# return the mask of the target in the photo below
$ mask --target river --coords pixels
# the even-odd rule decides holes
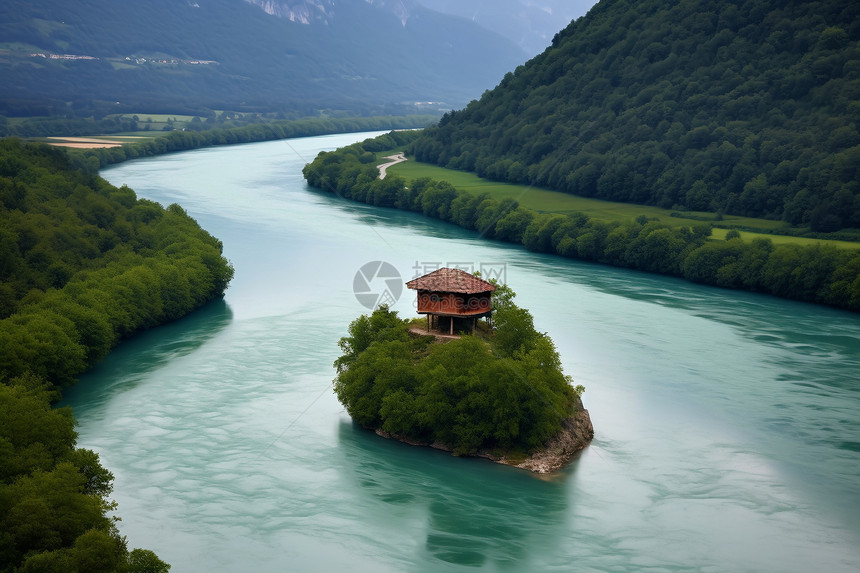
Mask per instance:
[[[224,300],[126,342],[66,394],[79,422],[79,446],[95,449],[114,475],[120,530],[131,546],[148,548],[173,565],[173,572],[390,571],[860,571],[860,318],[849,313],[756,295],[697,286],[678,280],[530,253],[421,216],[359,205],[307,188],[300,171],[316,154],[366,137],[350,134],[205,149],[123,163],[102,171],[106,179],[165,205],[177,202],[222,242],[237,272]],[[355,427],[332,393],[333,363],[349,322],[367,311],[353,294],[356,271],[372,260],[392,263],[405,281],[440,264],[482,268],[507,280],[541,329],[556,341],[566,372],[587,389],[583,397],[596,429],[595,440],[576,461],[548,480],[505,466],[388,441]],[[414,292],[404,289],[394,306],[402,316],[413,316]],[[388,283],[375,278],[370,291],[381,292]]]

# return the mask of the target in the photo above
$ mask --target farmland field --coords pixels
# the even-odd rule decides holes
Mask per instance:
[[[44,142],[54,146],[83,149],[107,148],[118,147],[124,144],[131,143],[138,143],[143,141],[152,139],[157,136],[123,135],[117,134],[110,134],[112,135],[80,137],[48,137],[44,139]]]

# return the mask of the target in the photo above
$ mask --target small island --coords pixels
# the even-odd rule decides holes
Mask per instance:
[[[462,456],[478,456],[538,473],[552,473],[567,463],[593,439],[591,419],[580,398],[584,390],[563,373],[558,353],[549,335],[536,331],[531,313],[513,303],[514,293],[509,287],[454,269],[440,269],[406,284],[418,292],[418,309],[427,319],[403,320],[385,305],[351,322],[348,335],[338,342],[344,354],[334,362],[338,373],[334,383],[335,394],[356,423],[384,437],[453,452]]]

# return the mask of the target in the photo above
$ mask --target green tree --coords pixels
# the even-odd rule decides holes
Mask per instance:
[[[509,212],[496,223],[494,234],[497,239],[510,242],[520,243],[526,230],[533,219],[534,215],[531,211],[517,207],[517,208]]]
[[[171,567],[170,565],[160,560],[155,553],[149,550],[141,549],[133,549],[129,554],[127,560],[127,569],[128,573],[168,573]]]
[[[494,334],[492,344],[494,349],[504,356],[510,357],[519,353],[524,355],[533,349],[538,340],[542,335],[535,330],[531,313],[527,310],[513,305],[500,309],[493,313]]]

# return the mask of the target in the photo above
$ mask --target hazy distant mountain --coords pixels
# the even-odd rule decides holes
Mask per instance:
[[[454,15],[466,18],[513,41],[531,56],[544,51],[551,42],[554,35],[566,27],[574,19],[584,15],[595,4],[597,0],[416,0],[425,6],[442,13]]]
[[[0,4],[0,113],[54,111],[108,101],[118,109],[279,109],[302,112],[326,109],[375,112],[430,101],[456,108],[497,84],[505,73],[525,61],[528,56],[512,42],[465,19],[435,12],[413,1],[349,0],[151,0],[144,2],[111,0],[8,0]]]

